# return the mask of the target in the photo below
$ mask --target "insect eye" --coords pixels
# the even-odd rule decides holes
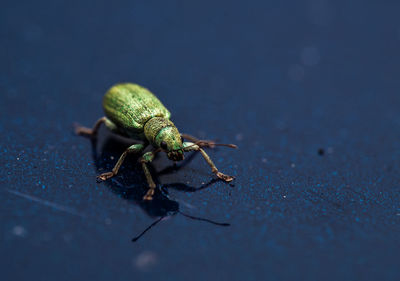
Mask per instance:
[[[163,140],[160,144],[160,147],[165,150],[169,149],[168,148],[167,143],[164,141]]]

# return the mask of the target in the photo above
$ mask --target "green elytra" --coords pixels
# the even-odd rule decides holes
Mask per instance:
[[[148,183],[149,189],[143,199],[152,201],[156,186],[146,164],[152,161],[158,152],[163,151],[167,153],[167,157],[173,161],[179,161],[184,159],[184,152],[195,151],[199,151],[211,168],[213,173],[219,178],[227,182],[233,181],[234,177],[220,173],[211,159],[201,147],[213,147],[217,145],[226,146],[233,148],[238,148],[232,144],[218,144],[212,141],[199,140],[187,134],[180,134],[178,130],[170,119],[171,114],[154,94],[147,89],[136,84],[128,83],[124,83],[115,85],[108,90],[103,99],[103,108],[106,116],[99,119],[95,124],[92,129],[79,126],[76,127],[75,132],[79,135],[84,135],[96,138],[100,124],[104,123],[108,129],[117,134],[134,139],[143,141],[143,143],[131,145],[123,152],[112,171],[104,173],[98,176],[99,179],[106,180],[116,175],[127,154],[132,153],[142,153],[145,148],[149,145],[153,146],[153,150],[142,154],[140,161]],[[191,142],[183,142],[183,138],[188,140]]]

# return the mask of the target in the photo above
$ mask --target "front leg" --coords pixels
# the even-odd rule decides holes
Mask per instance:
[[[114,176],[118,173],[119,169],[126,157],[128,153],[138,153],[144,150],[145,146],[144,144],[134,144],[126,149],[122,154],[114,167],[111,172],[107,172],[100,175],[97,178],[104,181]]]
[[[215,165],[211,159],[203,149],[199,147],[199,145],[190,142],[186,142],[182,144],[185,152],[192,151],[200,151],[203,157],[211,168],[213,173],[219,178],[227,182],[229,182],[233,180],[235,178],[232,176],[226,175],[218,171],[217,167]]]
[[[152,151],[150,152],[146,152],[142,157],[140,160],[145,175],[149,186],[149,189],[143,198],[143,200],[149,200],[149,201],[153,199],[153,196],[155,192],[156,185],[153,180],[150,172],[148,168],[146,163],[150,163],[154,158],[157,152],[158,151]]]

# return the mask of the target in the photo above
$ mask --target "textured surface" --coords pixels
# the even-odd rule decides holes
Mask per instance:
[[[119,128],[124,128],[129,136],[135,133],[143,133],[145,123],[152,117],[163,117],[168,119],[170,117],[170,113],[154,94],[148,90],[136,84],[126,83],[113,86],[105,95],[103,101],[103,106],[106,116]]]
[[[399,280],[400,256],[400,123],[399,68],[400,22],[398,1],[292,1],[253,1],[247,5],[224,1],[95,1],[3,1],[0,11],[0,164],[1,268],[2,280],[364,280]],[[127,144],[110,136],[103,128],[96,144],[72,134],[72,123],[91,124],[102,114],[101,97],[109,87],[121,81],[133,81],[151,89],[171,112],[175,124],[181,132],[238,144],[239,150],[224,148],[208,151],[220,170],[237,177],[233,186],[213,180],[208,167],[197,153],[174,168],[164,155],[155,160],[152,169],[168,198],[161,196],[152,204],[144,204],[141,199],[146,190],[146,180],[134,157],[128,158],[118,177],[105,183],[96,183],[96,175],[111,168]],[[130,241],[159,217],[174,213],[159,223],[135,243]],[[224,227],[186,217],[176,211],[232,225]]]

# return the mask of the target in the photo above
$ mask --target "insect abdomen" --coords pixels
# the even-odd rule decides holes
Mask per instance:
[[[135,84],[127,83],[122,84],[118,84],[109,89],[105,95],[103,101],[103,106],[106,116],[119,128],[129,134],[137,134],[143,132],[144,125],[151,117],[163,117],[169,119],[170,117],[170,113],[158,99],[158,98],[147,89]]]

